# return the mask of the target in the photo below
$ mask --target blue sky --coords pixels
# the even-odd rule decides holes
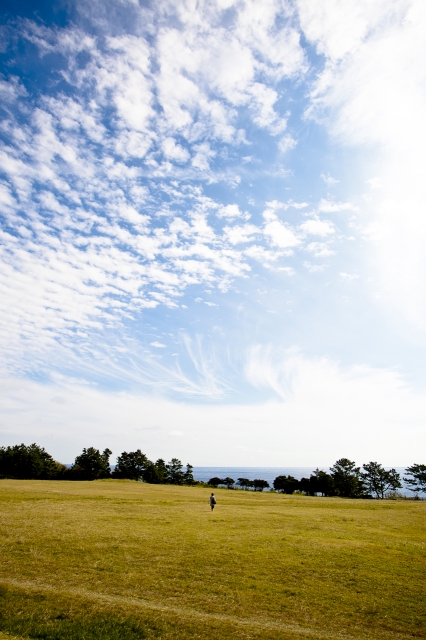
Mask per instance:
[[[111,0],[104,2],[5,2],[1,11],[0,285],[1,429],[3,443],[37,441],[67,463],[85,446],[109,446],[116,453],[138,446],[152,457],[176,455],[195,464],[326,465],[344,455],[362,462],[372,459],[395,465],[412,464],[425,441],[425,189],[425,6],[417,0],[250,1],[212,0],[206,2]]]

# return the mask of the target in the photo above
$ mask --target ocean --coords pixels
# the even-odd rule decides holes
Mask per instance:
[[[194,467],[193,471],[194,479],[200,481],[208,482],[208,480],[216,476],[220,478],[231,477],[236,481],[240,477],[252,480],[257,479],[262,479],[267,481],[272,486],[274,479],[280,475],[291,475],[298,479],[305,477],[309,477],[313,470],[311,467]]]

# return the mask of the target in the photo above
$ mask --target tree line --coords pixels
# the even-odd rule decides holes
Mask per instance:
[[[395,469],[387,470],[378,462],[369,462],[358,468],[355,462],[345,458],[341,458],[330,468],[329,473],[318,468],[312,472],[309,478],[304,477],[299,480],[290,475],[278,475],[273,482],[273,487],[276,491],[287,494],[297,492],[309,495],[336,496],[353,498],[370,497],[383,500],[389,492],[398,490],[403,487],[400,475]],[[238,487],[242,489],[260,491],[270,486],[267,481],[258,479],[238,478],[236,482],[230,477],[223,478],[213,477],[207,483],[216,488],[221,485],[231,489]],[[416,493],[426,492],[426,465],[415,464],[405,470],[405,475],[403,479],[408,489]]]
[[[153,462],[139,449],[132,452],[123,452],[117,459],[117,463],[112,471],[109,461],[112,451],[107,448],[102,452],[94,447],[84,448],[81,454],[76,457],[73,465],[68,467],[58,462],[42,447],[34,443],[28,446],[23,444],[5,447],[0,447],[0,478],[59,480],[95,480],[109,478],[139,480],[153,484],[163,484],[190,485],[195,483],[193,476],[193,467],[188,463],[185,468],[179,459],[173,458],[167,463],[161,458]]]
[[[251,480],[247,478],[240,478],[236,481],[229,477],[222,479],[218,477],[212,477],[208,482],[209,485],[215,488],[221,485],[225,486],[229,489],[234,489],[236,484],[239,488],[246,489],[252,489],[255,491],[264,491],[262,490],[270,487],[269,483],[265,480],[261,479],[257,479]]]
[[[132,452],[123,452],[118,456],[116,465],[112,470],[109,462],[112,451],[107,448],[102,452],[94,447],[84,448],[81,454],[76,457],[73,465],[69,468],[58,462],[42,447],[34,443],[28,446],[23,444],[5,447],[0,447],[0,478],[58,480],[93,480],[108,478],[139,480],[153,484],[165,484],[186,485],[205,484],[194,481],[192,465],[187,464],[185,468],[179,459],[173,458],[167,463],[161,458],[153,462],[139,449]],[[277,476],[273,483],[274,490],[286,494],[298,492],[308,495],[338,496],[352,498],[371,497],[382,499],[391,491],[396,491],[403,486],[401,477],[395,469],[387,470],[378,462],[369,462],[357,468],[356,463],[346,458],[340,458],[327,472],[318,468],[307,478],[297,479],[290,475]],[[214,477],[207,482],[211,487],[225,486],[229,489],[238,488],[246,490],[262,491],[271,487],[266,480],[258,479],[238,478],[236,482],[230,477],[222,478]],[[415,464],[406,468],[403,479],[408,489],[417,494],[422,492],[426,493],[426,465]]]

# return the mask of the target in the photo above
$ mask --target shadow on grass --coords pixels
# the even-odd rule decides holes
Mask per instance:
[[[78,600],[66,601],[58,597],[36,593],[26,593],[20,590],[0,585],[0,630],[6,632],[34,639],[47,640],[137,640],[160,637],[164,630],[163,625],[149,624],[123,613],[97,610],[91,605]]]

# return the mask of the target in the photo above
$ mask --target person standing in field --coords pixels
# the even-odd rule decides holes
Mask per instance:
[[[213,511],[214,511],[215,506],[216,502],[216,497],[215,499],[214,493],[211,493],[211,495],[209,499],[210,504],[212,512]]]

